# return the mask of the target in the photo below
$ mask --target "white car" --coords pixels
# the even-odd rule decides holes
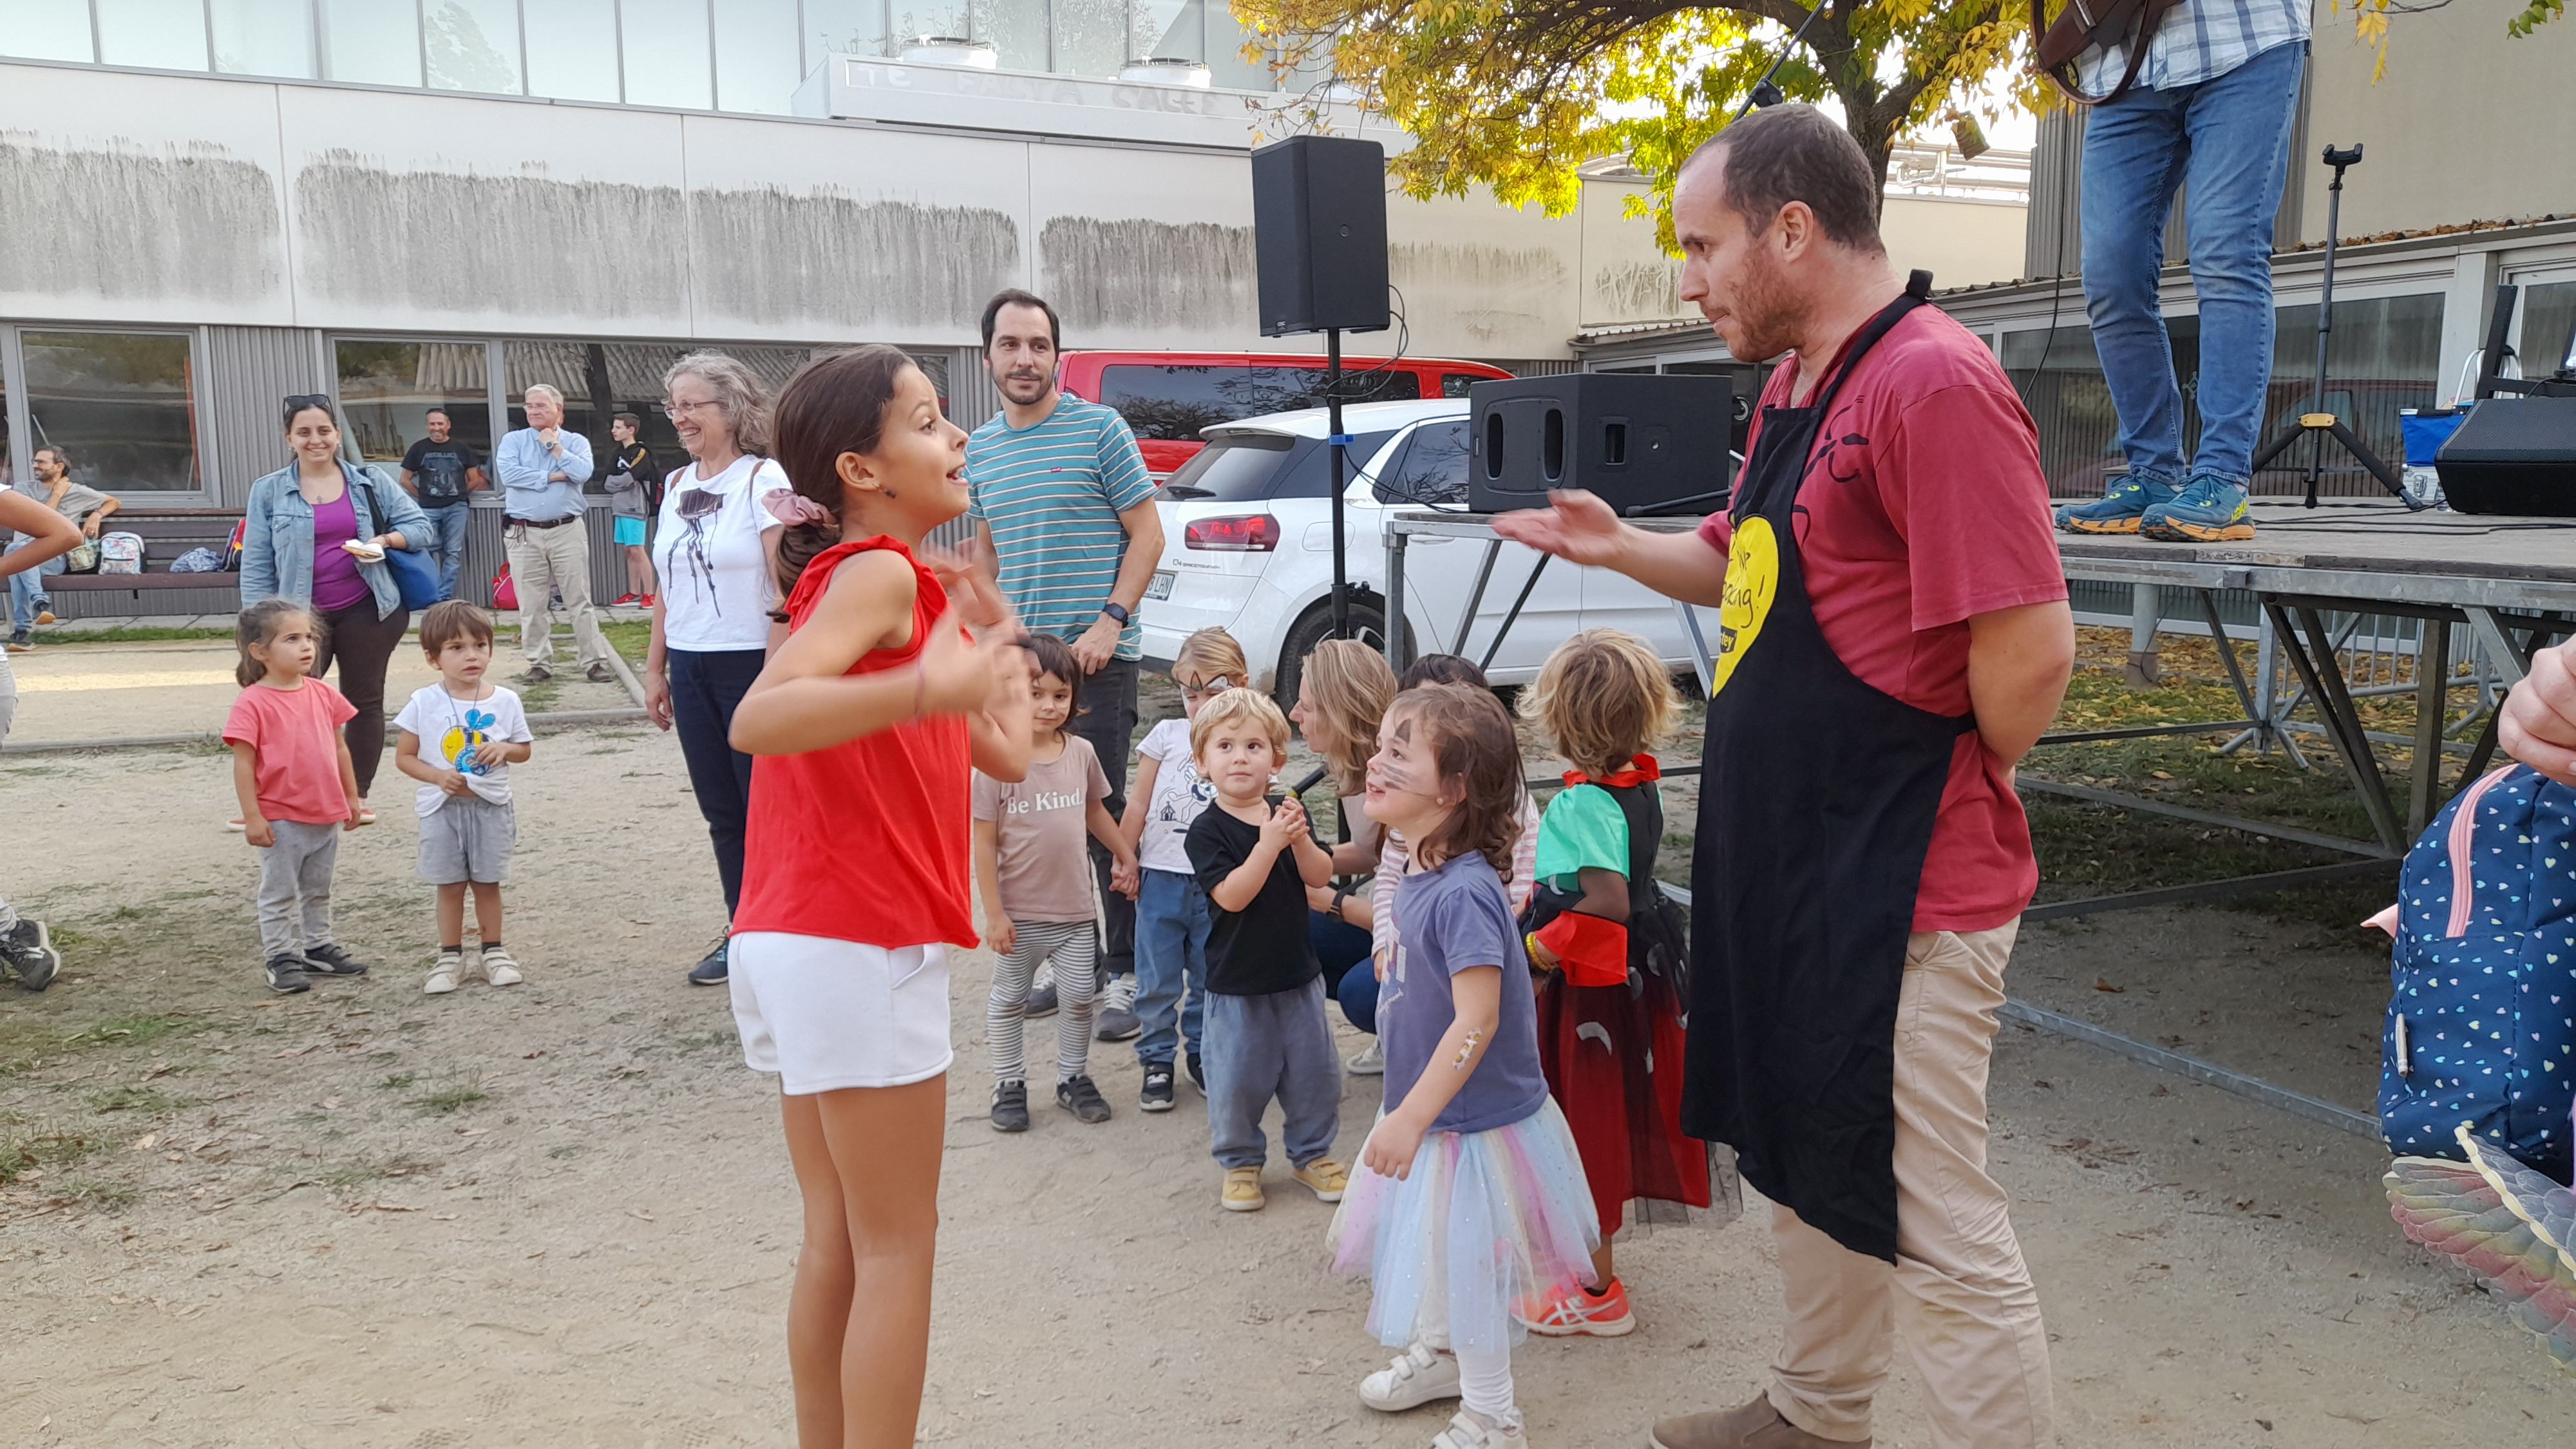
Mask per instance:
[[[1142,648],[1151,668],[1167,669],[1183,639],[1201,627],[1222,626],[1242,644],[1257,687],[1293,702],[1300,660],[1329,635],[1332,552],[1328,413],[1318,408],[1242,420],[1206,428],[1207,447],[1169,477],[1158,496],[1166,543],[1142,611]],[[1387,625],[1383,519],[1389,511],[1466,510],[1470,405],[1464,398],[1345,406],[1344,425],[1353,440],[1343,516],[1354,635],[1382,649]],[[1622,575],[1550,560],[1487,669],[1496,684],[1527,683],[1556,645],[1583,628],[1614,627],[1645,636],[1677,672],[1692,667],[1693,654],[1674,604]],[[1502,544],[1466,639],[1454,637],[1488,547],[1482,541],[1415,535],[1407,547],[1405,616],[1413,655],[1447,651],[1482,660],[1541,556],[1518,544]]]

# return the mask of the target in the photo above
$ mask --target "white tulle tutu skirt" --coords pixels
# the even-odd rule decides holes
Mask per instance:
[[[1354,1172],[1327,1239],[1336,1272],[1370,1277],[1375,1294],[1366,1326],[1385,1345],[1399,1348],[1418,1341],[1453,1350],[1492,1351],[1519,1342],[1526,1331],[1512,1310],[1523,1301],[1543,1300],[1590,1276],[1591,1253],[1598,1245],[1597,1216],[1571,1131],[1551,1097],[1530,1118],[1473,1135],[1436,1132],[1426,1135],[1407,1177],[1397,1181],[1361,1167]]]

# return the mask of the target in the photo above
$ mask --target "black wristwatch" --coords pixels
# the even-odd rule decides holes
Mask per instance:
[[[1131,611],[1112,600],[1102,606],[1100,612],[1117,623],[1123,628],[1131,622]]]

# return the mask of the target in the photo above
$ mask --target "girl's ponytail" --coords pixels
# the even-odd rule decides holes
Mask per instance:
[[[772,617],[785,621],[784,606],[810,562],[842,541],[843,484],[838,462],[845,454],[873,454],[881,440],[885,415],[902,372],[917,365],[909,355],[890,345],[870,345],[818,358],[801,369],[782,392],[772,416],[777,461],[789,476],[794,496],[774,510],[787,522],[778,547],[776,571],[781,607]]]

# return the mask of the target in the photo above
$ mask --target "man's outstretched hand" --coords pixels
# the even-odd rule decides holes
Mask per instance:
[[[1578,565],[1611,566],[1624,551],[1626,529],[1609,506],[1597,496],[1583,490],[1551,490],[1549,507],[1504,513],[1493,518],[1492,527],[1502,537]]]

